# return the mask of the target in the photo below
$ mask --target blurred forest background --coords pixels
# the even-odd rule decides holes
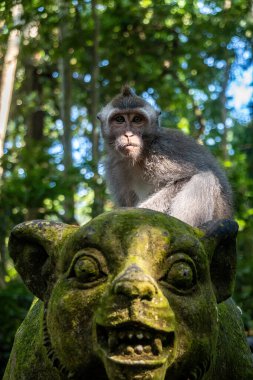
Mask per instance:
[[[238,271],[235,298],[242,310],[246,329],[253,331],[253,103],[252,95],[253,81],[253,2],[249,0],[118,0],[41,0],[6,1],[0,0],[0,150],[1,161],[0,178],[0,308],[0,376],[6,363],[16,329],[25,315],[32,298],[19,279],[8,256],[8,236],[13,226],[26,220],[39,218],[81,224],[113,206],[105,186],[103,164],[104,151],[95,115],[120,89],[127,82],[141,95],[162,110],[162,125],[169,128],[178,128],[207,145],[225,168],[234,191],[235,215],[240,227],[238,243]]]

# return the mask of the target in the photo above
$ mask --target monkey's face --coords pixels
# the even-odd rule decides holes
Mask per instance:
[[[122,156],[130,159],[134,161],[138,160],[141,155],[143,147],[143,141],[142,136],[144,131],[148,124],[148,120],[145,114],[139,110],[133,113],[133,110],[125,111],[113,112],[109,119],[110,139],[116,152],[117,152]]]
[[[132,163],[140,160],[143,155],[143,148],[147,146],[143,141],[144,134],[147,136],[153,136],[155,131],[159,125],[159,119],[160,112],[158,111],[146,101],[140,97],[135,95],[129,86],[124,86],[121,93],[114,98],[98,113],[97,118],[101,121],[102,134],[110,150],[115,152],[124,158],[131,161]]]

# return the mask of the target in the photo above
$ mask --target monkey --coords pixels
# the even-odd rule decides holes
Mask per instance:
[[[106,182],[114,200],[118,207],[129,207],[146,208],[164,213],[175,217],[193,226],[199,226],[209,221],[232,217],[232,191],[225,174],[218,164],[216,160],[206,148],[191,137],[176,129],[161,128],[159,118],[161,113],[133,91],[131,87],[124,85],[120,94],[113,98],[96,116],[100,120],[102,133],[107,151],[107,157],[105,163]]]

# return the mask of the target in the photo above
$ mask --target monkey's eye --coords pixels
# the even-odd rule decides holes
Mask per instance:
[[[172,264],[167,273],[161,280],[161,283],[171,288],[171,287],[180,292],[186,292],[192,289],[196,283],[196,274],[195,269],[193,263],[185,261],[177,261]]]
[[[114,117],[114,120],[118,123],[124,123],[125,121],[124,117],[122,115],[118,115]]]
[[[135,123],[141,123],[143,121],[143,117],[139,115],[138,115],[134,116],[135,117],[131,120]]]

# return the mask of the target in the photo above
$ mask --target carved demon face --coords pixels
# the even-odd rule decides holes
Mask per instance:
[[[220,230],[227,232],[226,239],[233,240],[235,229],[233,222],[218,223],[209,234],[193,228],[178,220],[160,213],[138,209],[127,209],[101,215],[82,228],[38,222],[18,226],[11,236],[11,251],[19,271],[30,287],[45,303],[44,322],[44,346],[53,365],[57,367],[63,378],[68,376],[75,379],[144,380],[156,380],[171,379],[175,380],[202,379],[212,362],[212,354],[217,338],[217,302],[223,301],[230,295],[234,274],[234,249],[225,249],[227,243],[220,238]],[[38,260],[30,270],[36,270],[38,278],[28,274],[20,257],[25,250],[26,260]],[[226,272],[221,283],[217,274],[224,269],[224,255],[226,255]],[[41,251],[41,260],[34,254],[35,242]]]

